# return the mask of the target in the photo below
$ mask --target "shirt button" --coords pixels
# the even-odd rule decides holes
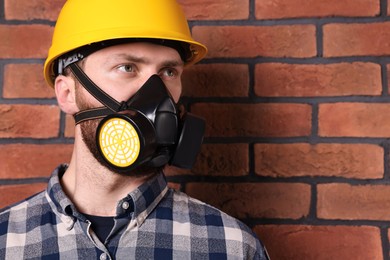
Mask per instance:
[[[125,201],[125,202],[122,203],[122,207],[125,211],[126,210],[129,208],[130,204],[129,203]]]
[[[73,221],[72,217],[68,216],[65,217],[65,222],[67,223],[71,223]]]
[[[104,253],[103,252],[100,256],[100,260],[106,260],[107,259],[107,255]]]

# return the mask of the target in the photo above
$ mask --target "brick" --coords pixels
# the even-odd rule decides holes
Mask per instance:
[[[322,184],[318,185],[317,214],[319,218],[327,219],[368,220],[390,220],[390,213],[388,210],[390,203],[388,199],[390,195],[390,186],[386,185],[356,185],[337,183],[332,183],[330,184]]]
[[[384,56],[390,54],[390,45],[386,43],[390,42],[390,34],[384,33],[390,30],[390,22],[383,22],[381,23],[370,23],[348,24],[327,24],[323,26],[323,53],[324,57],[353,56]]]
[[[172,189],[180,191],[181,187],[181,184],[179,183],[168,182],[168,187]]]
[[[310,134],[311,130],[311,106],[306,104],[236,104],[198,103],[192,106],[192,112],[205,118],[206,120],[206,136],[222,136],[226,137],[241,136],[272,137],[299,136],[306,136]]]
[[[280,218],[299,219],[308,215],[310,204],[310,185],[297,183],[222,183],[188,183],[186,186],[186,191],[189,195],[201,200],[214,206],[233,216],[241,219],[246,218]]]
[[[390,65],[387,65],[386,67],[387,75],[390,75]],[[390,94],[390,80],[388,80],[387,83],[388,90],[388,94]]]
[[[380,232],[379,227],[365,226],[321,226],[299,225],[264,225],[253,228],[267,247],[271,259],[287,259],[291,260],[312,259],[320,260],[331,259],[367,259],[378,260],[383,259]]]
[[[0,161],[2,162],[0,165],[0,179],[16,179],[40,177],[49,177],[52,171],[61,163],[69,163],[74,145],[60,144],[49,144],[45,145],[25,144],[19,143],[21,144],[8,144],[0,145]]]
[[[247,144],[203,144],[192,169],[184,169],[171,166],[165,167],[164,172],[167,177],[173,176],[187,175],[198,176],[244,176],[248,175],[249,169],[249,154],[248,150],[249,148]]]
[[[249,170],[249,149],[247,144],[204,144],[193,168],[191,172],[197,175],[220,176],[244,176],[248,174]]]
[[[302,97],[323,96],[339,96],[362,95],[381,95],[382,90],[381,73],[381,68],[379,64],[359,62],[346,63],[344,62],[335,64],[316,64],[305,65],[293,64],[269,63],[257,64],[255,71],[255,87],[254,85],[255,94],[259,96],[269,96],[273,97],[286,96]]]
[[[65,127],[64,136],[68,138],[71,138],[75,136],[75,123],[74,119],[72,115],[66,115],[65,122]]]
[[[32,1],[26,0],[20,0],[16,1],[10,0],[5,0],[4,4],[5,6],[5,18],[8,20],[28,20],[41,19],[55,21],[59,13],[61,8],[65,2],[65,0],[36,0]]]
[[[255,170],[258,175],[279,178],[305,176],[316,176],[337,177],[363,179],[376,179],[383,178],[384,174],[384,151],[380,146],[367,144],[322,144],[312,145],[304,143],[296,144],[255,144]]]
[[[260,0],[256,0],[255,5],[255,13],[257,19],[279,19],[288,18],[311,17],[345,16],[349,17],[366,16],[377,16],[380,12],[380,8],[379,1],[367,0],[346,0],[342,1],[336,0],[321,1],[311,0],[274,0],[270,1]]]
[[[390,229],[388,229],[387,234],[387,238],[390,242]],[[390,256],[390,250],[388,255]]]
[[[319,135],[322,136],[347,137],[390,137],[390,104],[374,103],[347,103],[320,104],[319,109]]]
[[[387,14],[389,17],[390,13],[390,0],[387,0]]]
[[[35,183],[31,184],[16,185],[4,186],[0,186],[0,209],[20,201],[33,195],[45,189],[47,185],[46,183]]]
[[[59,118],[60,112],[58,107],[53,105],[0,105],[0,118],[2,119],[0,122],[0,138],[20,138],[24,137],[37,138],[49,138],[58,136],[59,130]]]
[[[166,165],[164,169],[164,173],[168,178],[174,176],[192,175],[193,175],[193,172],[192,174],[191,169],[185,169],[177,167],[170,165]]]
[[[249,70],[248,65],[240,64],[198,64],[198,65],[189,67],[184,71],[182,79],[183,85],[183,96],[192,97],[244,97],[248,96],[249,88]]]
[[[6,98],[51,98],[55,97],[53,89],[49,87],[45,81],[42,72],[44,67],[40,64],[9,64],[5,66],[4,72],[4,76],[3,97]]]
[[[182,6],[183,10],[186,15],[187,19],[194,20],[230,20],[247,19],[249,16],[249,0],[215,0],[206,2],[197,0],[178,0],[178,3]]]
[[[0,25],[0,38],[2,39],[2,43],[0,46],[0,58],[45,58],[51,42],[52,32],[53,31],[52,27],[45,25]]]
[[[276,26],[193,26],[193,36],[208,47],[209,52],[207,57],[212,58],[241,57],[256,57],[260,56],[269,57],[293,57],[300,58],[316,56],[316,37],[315,32],[316,30],[314,25],[280,25]]]

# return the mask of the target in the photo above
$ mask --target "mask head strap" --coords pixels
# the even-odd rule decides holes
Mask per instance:
[[[120,103],[114,99],[94,83],[81,69],[76,63],[68,65],[70,69],[78,81],[83,85],[86,90],[106,107],[102,107],[85,110],[79,112],[74,115],[75,120],[77,124],[82,121],[93,118],[100,118],[105,116],[125,109],[126,102]]]

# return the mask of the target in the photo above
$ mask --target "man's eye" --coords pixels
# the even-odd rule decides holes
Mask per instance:
[[[125,64],[127,65],[123,65],[119,67],[119,70],[126,72],[134,72],[134,68],[133,65],[129,64]]]
[[[175,70],[171,69],[166,69],[165,71],[164,69],[163,75],[169,77],[175,77],[177,73],[176,72]]]

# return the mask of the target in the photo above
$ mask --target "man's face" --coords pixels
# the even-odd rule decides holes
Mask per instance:
[[[118,45],[106,48],[96,52],[87,57],[83,62],[82,68],[92,81],[104,91],[119,102],[126,101],[137,92],[140,87],[154,74],[159,75],[170,92],[176,103],[179,99],[182,91],[181,78],[184,65],[177,51],[171,48],[148,43],[130,43],[128,44]],[[98,118],[80,123],[80,126],[83,140],[95,158],[104,166],[104,162],[99,154],[96,143],[96,130],[100,121]],[[95,107],[100,107],[103,105],[91,95],[76,81],[76,101],[80,110],[83,110]],[[156,169],[146,167],[142,167],[134,170],[131,175],[144,175],[155,171]]]
[[[154,74],[159,75],[170,92],[174,100],[177,102],[181,94],[182,87],[181,84],[181,77],[184,65],[177,51],[172,48],[154,44],[141,42],[139,43],[131,43],[113,46],[94,52],[85,59],[83,69],[93,82],[112,97],[118,101],[126,101]],[[95,99],[85,90],[86,101],[90,101],[94,106],[101,106],[100,102]]]

